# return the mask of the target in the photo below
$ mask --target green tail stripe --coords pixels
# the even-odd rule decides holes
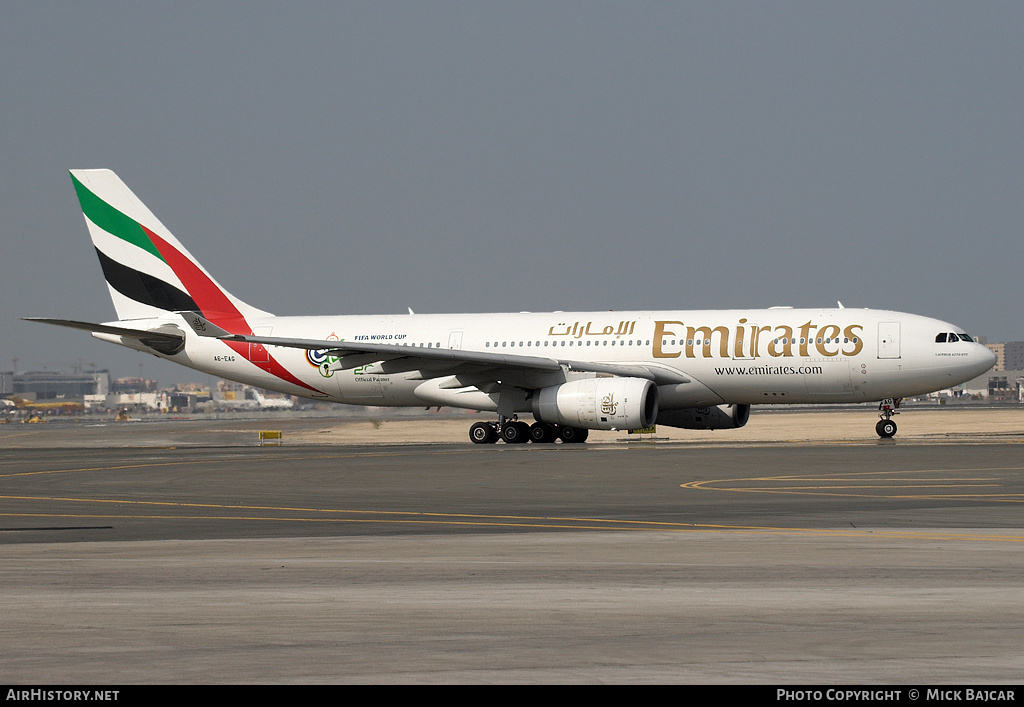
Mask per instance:
[[[95,195],[72,174],[71,177],[83,211],[90,221],[111,234],[143,249],[164,261],[164,259],[140,225],[135,221],[111,206]]]

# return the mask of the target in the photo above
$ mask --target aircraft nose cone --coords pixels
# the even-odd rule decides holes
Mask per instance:
[[[987,359],[989,362],[989,367],[993,366],[996,362],[998,357],[995,353],[986,347],[985,346],[985,351],[987,355]]]
[[[971,358],[977,365],[977,371],[976,375],[981,375],[993,367],[997,360],[996,354],[985,346],[978,344],[975,349]]]

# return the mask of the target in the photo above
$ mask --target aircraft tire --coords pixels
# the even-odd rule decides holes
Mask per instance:
[[[469,435],[472,442],[476,444],[492,444],[497,441],[498,436],[494,429],[490,424],[483,422],[478,422],[470,427]]]
[[[521,444],[529,441],[529,426],[521,422],[509,422],[502,427],[501,434],[501,438],[508,444]]]
[[[584,443],[588,437],[589,433],[588,429],[564,426],[559,429],[559,435],[564,444],[577,443]]]
[[[887,439],[893,437],[897,431],[897,424],[892,420],[886,420],[882,419],[876,425],[876,433],[882,438]]]
[[[557,438],[557,433],[554,426],[546,423],[536,422],[530,426],[529,434],[530,440],[534,443],[553,443]]]

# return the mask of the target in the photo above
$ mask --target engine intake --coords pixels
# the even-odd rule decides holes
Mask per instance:
[[[597,378],[583,379],[541,389],[534,394],[532,401],[533,416],[539,421],[573,427],[600,430],[620,429],[624,430],[645,428],[653,424],[658,415],[657,387],[649,379],[627,378]]]

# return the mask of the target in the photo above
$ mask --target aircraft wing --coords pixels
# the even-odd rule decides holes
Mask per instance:
[[[304,339],[231,334],[193,313],[188,313],[186,320],[198,334],[224,340],[301,349],[324,351],[327,356],[338,357],[339,361],[331,366],[333,370],[344,370],[378,363],[381,373],[397,373],[423,369],[435,371],[437,376],[449,375],[456,369],[467,385],[478,385],[475,381],[502,380],[512,377],[526,381],[523,386],[529,386],[530,373],[541,374],[536,377],[542,379],[544,373],[559,372],[563,370],[600,373],[621,377],[633,377],[651,380],[658,384],[672,384],[689,383],[689,379],[673,370],[651,365],[591,362],[539,356],[432,348],[363,342]]]
[[[444,368],[438,364],[449,363],[451,367],[466,366],[476,369],[486,369],[546,372],[557,372],[563,369],[573,371],[603,373],[615,376],[644,378],[657,382],[685,383],[690,380],[677,374],[673,375],[659,368],[637,365],[590,362],[528,355],[504,354],[448,349],[355,342],[347,342],[236,335],[227,335],[220,339],[273,346],[325,351],[326,355],[340,357],[336,370],[343,370],[380,362],[383,373],[396,373],[409,370]]]

